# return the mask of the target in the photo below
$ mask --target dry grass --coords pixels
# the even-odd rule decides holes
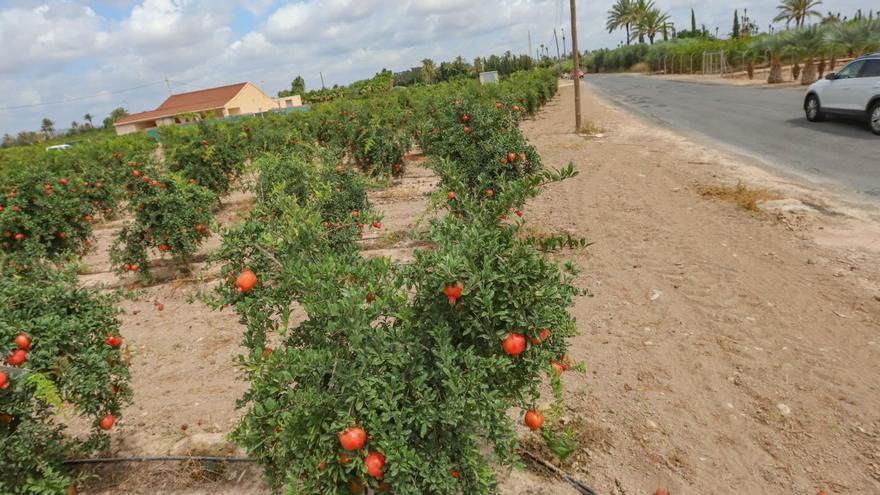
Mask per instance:
[[[371,200],[378,201],[399,202],[415,200],[425,196],[418,191],[410,188],[394,188],[378,191],[371,194]]]
[[[606,133],[606,130],[592,121],[588,121],[581,124],[580,135],[593,136],[597,136]]]
[[[517,237],[519,240],[534,239],[541,241],[549,238],[553,236],[553,233],[535,224],[525,223],[517,233]]]
[[[782,196],[772,191],[758,188],[751,188],[740,182],[734,186],[728,185],[723,185],[701,186],[699,189],[700,194],[705,197],[736,204],[744,209],[748,211],[755,212],[759,211],[758,204],[764,201],[782,199]]]
[[[409,232],[404,230],[400,230],[398,231],[393,231],[387,232],[382,235],[374,242],[373,246],[378,249],[385,249],[390,248],[403,241],[409,239]]]
[[[651,73],[651,66],[644,62],[639,62],[632,66],[629,70],[630,72],[641,73]]]

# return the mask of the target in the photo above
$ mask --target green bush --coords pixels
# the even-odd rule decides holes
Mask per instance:
[[[565,362],[566,338],[577,330],[568,310],[577,291],[571,284],[575,269],[546,260],[520,232],[520,223],[505,223],[496,214],[539,194],[542,183],[573,174],[543,171],[539,158],[516,128],[517,114],[510,107],[496,111],[494,100],[504,91],[507,101],[547,98],[524,78],[519,85],[480,90],[470,85],[472,96],[457,98],[436,90],[421,94],[434,103],[410,102],[432,114],[439,138],[423,137],[443,184],[459,188],[447,203],[451,213],[434,219],[413,264],[396,266],[388,258],[362,256],[354,242],[338,243],[326,235],[328,175],[342,174],[333,191],[348,197],[363,198],[344,177],[351,172],[343,166],[339,172],[310,157],[268,157],[259,161],[258,200],[249,218],[226,232],[218,257],[226,281],[209,300],[218,307],[233,306],[245,327],[245,354],[239,360],[252,386],[239,403],[247,410],[232,436],[262,463],[269,483],[293,493],[361,492],[364,486],[401,493],[496,493],[495,461],[507,466],[516,460],[515,424],[506,415],[511,408],[534,409],[543,374],[552,372],[551,361]],[[515,146],[527,156],[522,167],[506,170],[497,161],[499,152]],[[503,343],[513,332],[533,341],[516,358]],[[339,434],[350,428],[363,428],[365,445],[342,445]],[[462,110],[476,119],[473,140],[460,139]],[[482,203],[487,183],[499,188],[498,205],[488,208]],[[256,274],[256,285],[238,285],[238,275],[248,270]],[[484,447],[491,447],[495,456],[486,456]],[[306,317],[293,317],[301,309]],[[444,100],[450,108],[436,106]]]
[[[75,270],[56,271],[53,267],[35,264],[20,272],[3,263],[0,270],[0,350],[7,365],[0,367],[8,380],[8,386],[0,392],[0,494],[65,493],[72,482],[71,476],[61,463],[70,455],[83,455],[108,446],[108,437],[100,426],[101,419],[109,414],[118,419],[123,406],[130,400],[129,373],[121,348],[108,346],[107,337],[120,335],[113,297],[78,288]],[[62,419],[77,416],[90,420],[91,433],[85,438],[67,438]],[[17,366],[9,365],[7,357],[17,348],[15,340],[20,333],[31,338],[25,362]]]
[[[207,120],[191,125],[162,127],[159,132],[165,153],[165,162],[170,171],[179,173],[188,180],[221,195],[229,192],[232,182],[243,172],[248,149],[247,134],[241,122],[222,122]]]
[[[203,239],[207,237],[214,228],[212,210],[218,199],[212,191],[185,178],[180,173],[166,174],[156,167],[143,167],[133,164],[130,171],[130,181],[125,187],[129,194],[129,208],[135,218],[121,229],[111,249],[111,260],[115,269],[121,273],[131,271],[140,274],[143,279],[150,279],[148,251],[154,248],[161,255],[171,255],[180,268],[186,270],[193,256],[198,250]]]

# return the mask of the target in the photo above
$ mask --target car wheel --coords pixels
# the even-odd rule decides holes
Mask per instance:
[[[874,134],[880,135],[880,101],[873,104],[868,114],[868,123],[869,127]]]
[[[824,120],[825,117],[821,110],[820,102],[816,95],[810,95],[807,99],[805,105],[805,111],[807,120],[811,122],[818,122]]]

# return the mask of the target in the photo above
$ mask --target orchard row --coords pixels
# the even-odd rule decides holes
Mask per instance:
[[[555,93],[556,81],[550,73],[519,73],[499,86],[440,85],[412,100],[404,114],[417,123],[413,136],[441,181],[431,201],[436,213],[411,264],[397,265],[386,258],[364,257],[358,248],[359,226],[339,231],[332,218],[375,216],[368,204],[356,162],[339,165],[345,146],[268,155],[254,162],[259,177],[255,207],[247,218],[224,234],[222,247],[215,256],[228,283],[220,285],[210,301],[217,307],[233,306],[246,328],[241,366],[251,386],[241,401],[247,412],[231,436],[263,465],[268,482],[291,493],[360,493],[366,490],[400,493],[492,493],[497,490],[496,465],[516,463],[517,429],[506,413],[518,409],[526,426],[555,441],[561,456],[574,448],[558,421],[559,407],[544,412],[538,404],[542,381],[548,376],[558,392],[559,377],[568,367],[566,338],[575,334],[577,325],[567,311],[578,291],[571,285],[576,269],[550,262],[521,231],[525,201],[538,195],[544,184],[574,175],[572,167],[550,172],[518,129],[518,122]],[[370,102],[381,108],[394,107],[395,96]],[[295,310],[305,311],[306,318],[292,321]]]
[[[570,284],[573,266],[562,271],[517,234],[520,224],[507,218],[512,211],[522,215],[524,200],[537,195],[542,184],[572,173],[548,173],[516,127],[519,119],[534,112],[556,92],[553,74],[535,71],[515,74],[497,86],[451,83],[320,105],[313,111],[161,129],[161,150],[143,136],[125,137],[59,154],[38,153],[0,171],[0,253],[4,306],[0,311],[0,351],[8,356],[0,378],[1,492],[64,492],[72,481],[59,462],[74,452],[84,454],[107,445],[107,435],[131,395],[125,350],[119,335],[114,298],[78,288],[71,263],[92,246],[94,223],[121,215],[127,220],[111,250],[115,270],[149,279],[151,258],[170,255],[184,269],[216,226],[212,213],[242,174],[255,174],[255,206],[246,220],[223,232],[223,246],[212,256],[229,280],[210,301],[217,306],[233,305],[246,327],[242,367],[252,386],[242,401],[249,410],[233,434],[263,465],[270,482],[307,493],[333,493],[341,487],[368,485],[404,493],[486,493],[495,487],[494,469],[478,448],[489,443],[502,462],[512,462],[516,436],[504,413],[514,405],[528,409],[527,424],[538,429],[544,416],[534,407],[541,375],[552,360],[563,371],[566,338],[576,330],[567,308],[576,292]],[[435,248],[417,252],[414,265],[396,266],[386,259],[362,258],[355,242],[364,228],[381,229],[381,219],[367,203],[366,188],[370,175],[401,175],[412,144],[419,144],[442,181],[435,205],[448,213],[433,221],[426,238]],[[94,432],[86,439],[70,439],[54,416],[63,410],[91,419]],[[339,445],[339,433],[351,428],[369,432],[370,450],[363,455]],[[303,307],[310,317],[298,326],[289,325],[293,306]]]

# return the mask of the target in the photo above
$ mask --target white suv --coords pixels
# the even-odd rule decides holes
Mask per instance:
[[[812,122],[820,121],[830,114],[867,118],[868,127],[876,134],[880,135],[880,52],[856,58],[837,73],[830,73],[810,86],[805,97],[804,106],[807,119]]]

